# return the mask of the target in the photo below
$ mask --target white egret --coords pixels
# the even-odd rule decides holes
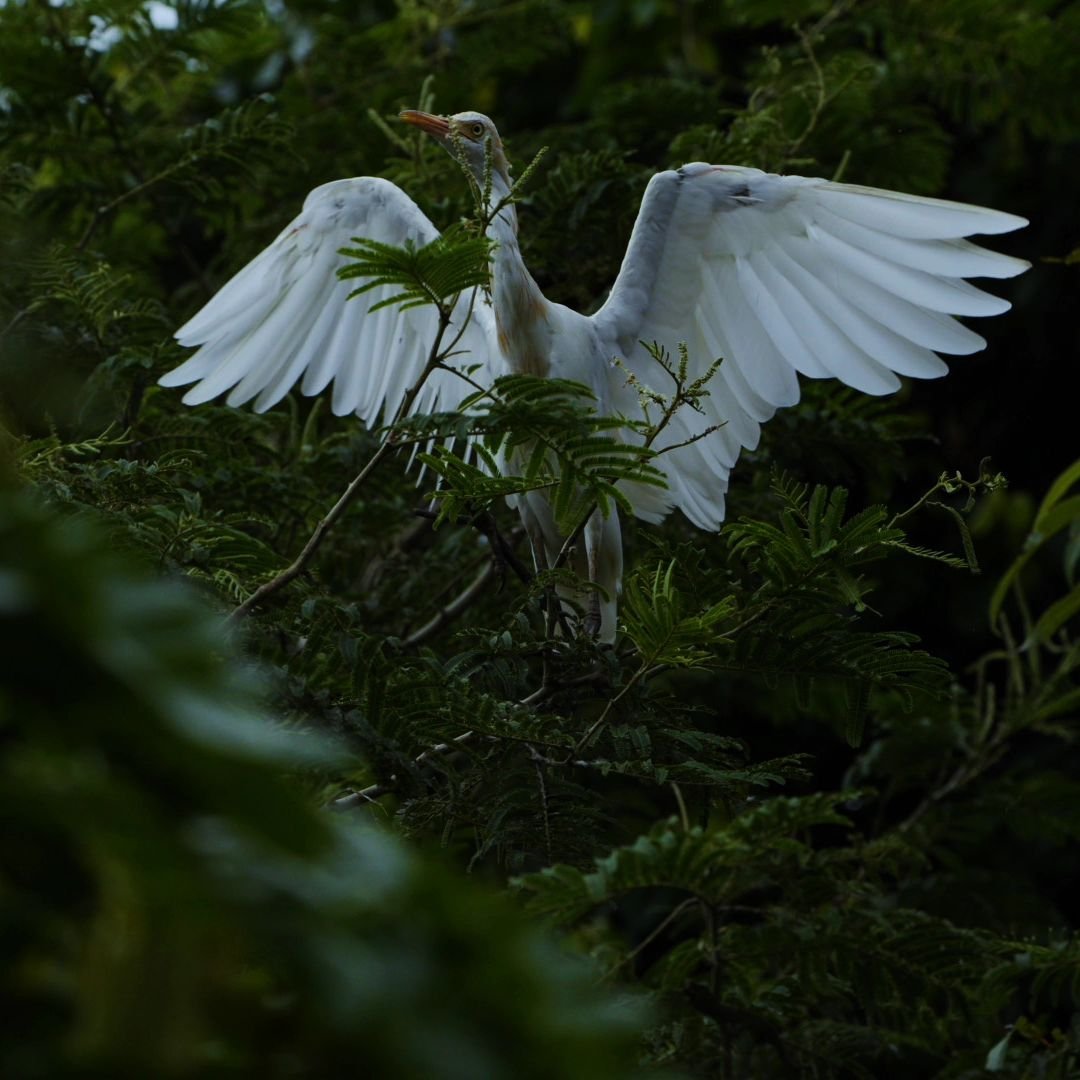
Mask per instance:
[[[600,412],[642,419],[642,404],[626,373],[660,394],[670,394],[672,380],[645,346],[654,342],[673,355],[685,342],[695,378],[723,357],[701,410],[679,410],[655,444],[668,487],[626,486],[636,516],[655,523],[676,507],[701,529],[717,530],[724,518],[729,475],[742,448],[755,448],[763,421],[799,400],[799,377],[833,377],[871,395],[897,390],[900,375],[934,379],[948,370],[937,354],[970,354],[985,347],[985,340],[952,317],[999,315],[1011,304],[968,284],[966,277],[1010,278],[1028,268],[1027,262],[974,246],[966,236],[1009,232],[1028,223],[1018,216],[976,206],[737,166],[694,163],[653,176],[646,190],[622,266],[606,303],[588,318],[544,297],[521,258],[515,207],[509,202],[488,226],[494,247],[490,294],[471,306],[463,296],[454,311],[462,337],[453,364],[472,369],[473,384],[445,370],[435,371],[413,403],[413,411],[452,410],[481,383],[510,372],[577,380],[593,390]],[[298,383],[304,394],[318,394],[332,383],[332,411],[356,414],[369,424],[393,417],[425,366],[438,317],[431,307],[371,309],[392,293],[386,286],[345,302],[354,283],[337,279],[341,249],[359,236],[394,244],[431,242],[439,232],[408,196],[384,178],[362,177],[326,183],[309,193],[300,215],[175,334],[198,352],[159,381],[167,387],[195,383],[182,400],[197,405],[228,391],[227,403],[267,410]],[[481,186],[488,159],[493,205],[511,192],[510,168],[493,121],[474,111],[443,117],[408,109],[402,117],[463,157]],[[612,640],[623,561],[619,517],[594,513],[583,530],[582,570],[608,597],[591,615],[601,640]],[[516,500],[539,563],[554,561],[564,543],[545,497],[533,492]]]

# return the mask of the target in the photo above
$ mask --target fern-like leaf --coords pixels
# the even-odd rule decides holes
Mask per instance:
[[[369,279],[350,293],[350,298],[381,287],[390,287],[400,291],[372,306],[372,311],[391,305],[399,305],[404,309],[431,304],[441,307],[458,295],[471,289],[487,286],[489,279],[489,264],[492,242],[485,237],[468,234],[462,227],[449,229],[430,243],[419,248],[411,241],[400,247],[370,239],[353,237],[353,247],[340,248],[340,253],[355,261],[337,271],[341,279],[365,278]]]

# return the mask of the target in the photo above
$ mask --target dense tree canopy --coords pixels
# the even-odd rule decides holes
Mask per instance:
[[[341,1075],[345,1067],[378,1076],[1063,1077],[1080,1076],[1080,880],[1079,471],[1069,365],[1078,345],[1074,318],[1080,5],[1048,0],[603,0],[435,0],[14,3],[0,5],[0,573],[2,1047],[4,1076]],[[412,106],[489,112],[520,172],[547,148],[518,194],[523,254],[549,298],[594,311],[615,276],[647,177],[686,160],[745,164],[976,202],[1030,217],[1031,228],[993,243],[1035,266],[1001,288],[1015,310],[979,327],[992,344],[939,380],[878,400],[815,381],[735,469],[725,528],[706,535],[677,515],[658,526],[628,524],[628,569],[615,648],[559,631],[544,614],[554,577],[529,574],[527,545],[501,494],[517,483],[436,455],[419,487],[405,448],[297,393],[264,415],[215,403],[189,409],[155,381],[185,355],[170,334],[291,219],[308,189],[339,176],[382,175],[402,185],[440,227],[476,219],[470,191],[454,161],[394,117]],[[556,429],[549,461],[568,475],[567,508],[611,494],[619,466],[573,455],[581,440],[610,440],[580,396],[512,386],[485,422],[522,443]],[[338,497],[380,455],[304,571],[258,604],[247,601],[291,564]],[[399,443],[471,422],[443,415],[396,429]]]

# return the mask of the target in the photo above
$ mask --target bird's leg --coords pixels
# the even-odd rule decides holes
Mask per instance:
[[[598,508],[592,512],[583,529],[588,579],[592,583],[599,583],[599,571],[605,528],[605,520]],[[583,621],[583,628],[590,637],[597,637],[600,633],[602,621],[601,594],[595,586],[590,588],[586,615]]]
[[[586,632],[605,643],[613,643],[616,629],[617,594],[622,575],[622,556],[621,527],[617,513],[613,507],[607,518],[597,508],[590,516],[583,530],[588,579],[600,588],[591,588],[587,614],[583,624]]]
[[[593,588],[590,593],[588,608],[582,624],[583,629],[586,635],[593,638],[598,638],[602,622],[602,616],[599,592]]]
[[[526,493],[515,500],[529,543],[533,561],[534,572],[538,575],[551,567],[552,561],[548,533],[555,528],[547,501],[530,493]],[[544,590],[543,596],[545,615],[546,635],[553,638],[557,624],[562,620],[561,604],[554,588],[549,585]]]

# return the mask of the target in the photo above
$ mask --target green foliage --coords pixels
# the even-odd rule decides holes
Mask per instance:
[[[682,609],[688,599],[674,586],[676,564],[673,559],[666,567],[658,565],[652,573],[632,576],[626,583],[623,604],[623,615],[626,621],[626,632],[647,667],[691,667],[708,664],[721,644],[730,644],[730,639],[725,639],[718,625],[729,620],[735,610],[732,598],[725,598],[702,612],[684,616]]]
[[[142,320],[156,324],[155,329],[160,328],[165,320],[161,305],[148,297],[129,299],[134,277],[129,273],[117,273],[105,262],[90,265],[90,260],[55,245],[42,260],[34,281],[36,298],[27,310],[27,315],[49,304],[59,305],[70,321],[68,325],[76,331],[91,336],[97,343],[104,344],[110,332],[123,340],[129,331],[124,322]]]
[[[410,243],[403,248],[360,237],[353,238],[354,248],[343,248],[340,252],[355,261],[338,270],[341,279],[364,278],[370,279],[349,293],[351,298],[381,286],[389,286],[403,290],[372,306],[373,311],[385,306],[398,305],[404,309],[431,304],[448,311],[457,295],[486,286],[489,280],[488,261],[492,244],[484,237],[463,235],[451,228],[435,240],[419,249]]]
[[[320,813],[282,769],[326,771],[343,765],[342,749],[274,723],[253,706],[254,676],[229,674],[236,662],[218,624],[187,590],[128,571],[85,524],[44,512],[26,497],[4,494],[0,508],[0,618],[8,645],[0,662],[0,706],[5,742],[2,807],[6,826],[0,852],[5,952],[3,1070],[10,1076],[57,1076],[83,1071],[171,1074],[212,1071],[294,1075],[299,1062],[308,1073],[328,1075],[352,1059],[384,1076],[608,1076],[626,1075],[620,1050],[635,1012],[600,1003],[575,965],[526,930],[508,909],[373,827]]]
[[[618,436],[632,427],[622,418],[598,416],[593,409],[595,397],[587,387],[570,381],[509,374],[495,380],[490,390],[479,391],[461,403],[471,422],[458,432],[473,437],[480,465],[472,465],[443,448],[419,456],[444,481],[433,495],[440,501],[440,518],[456,517],[478,509],[490,509],[497,498],[532,491],[546,491],[559,529],[566,535],[574,535],[596,506],[606,517],[616,506],[630,512],[630,502],[617,485],[626,480],[664,487],[663,474],[650,462],[656,453],[635,442],[625,442]]]
[[[509,497],[544,490],[571,538],[594,509],[626,511],[626,482],[661,485],[656,434],[710,388],[687,378],[686,356],[653,355],[671,376],[671,396],[644,395],[650,424],[596,418],[589,389],[557,380],[504,377],[457,413],[407,418],[374,433],[294,394],[263,416],[214,404],[188,410],[154,382],[182,356],[168,334],[277,234],[316,183],[362,173],[394,179],[446,233],[427,248],[393,249],[356,237],[345,276],[393,290],[392,304],[436,304],[445,332],[453,299],[486,285],[490,252],[469,186],[448,154],[394,120],[401,106],[490,112],[530,183],[515,188],[523,254],[546,295],[588,311],[604,300],[649,174],[694,157],[820,175],[1011,208],[1034,218],[1050,256],[1063,257],[1077,133],[1077,5],[997,0],[564,4],[563,0],[265,5],[251,0],[159,6],[113,1],[0,6],[0,401],[11,484],[0,521],[2,908],[4,1075],[339,1075],[344,1063],[381,1076],[628,1076],[628,1024],[643,1066],[707,1078],[1074,1077],[1080,1068],[1076,880],[1080,818],[1077,476],[1059,367],[1075,346],[1045,337],[1076,267],[1046,260],[1008,292],[1017,309],[984,331],[1001,350],[958,362],[951,378],[879,400],[813,380],[735,468],[722,532],[623,522],[628,558],[616,645],[603,648],[554,611],[553,586],[579,588],[572,540],[559,570],[536,574]],[[366,476],[305,572],[223,635],[219,620],[290,565],[352,477]],[[992,451],[1009,473],[1036,465],[1012,490],[980,460]],[[550,942],[581,954],[584,976]]]
[[[1080,462],[1073,465],[1056,478],[1039,507],[1022,551],[1003,576],[995,589],[990,602],[990,620],[997,625],[1002,620],[1004,604],[1011,591],[1018,589],[1020,577],[1027,563],[1061,532],[1068,530],[1069,538],[1064,560],[1064,570],[1069,592],[1055,601],[1032,622],[1030,614],[1024,609],[1027,644],[1050,644],[1073,615],[1080,611],[1080,587],[1076,573],[1080,552],[1080,495],[1068,494],[1080,480]]]

